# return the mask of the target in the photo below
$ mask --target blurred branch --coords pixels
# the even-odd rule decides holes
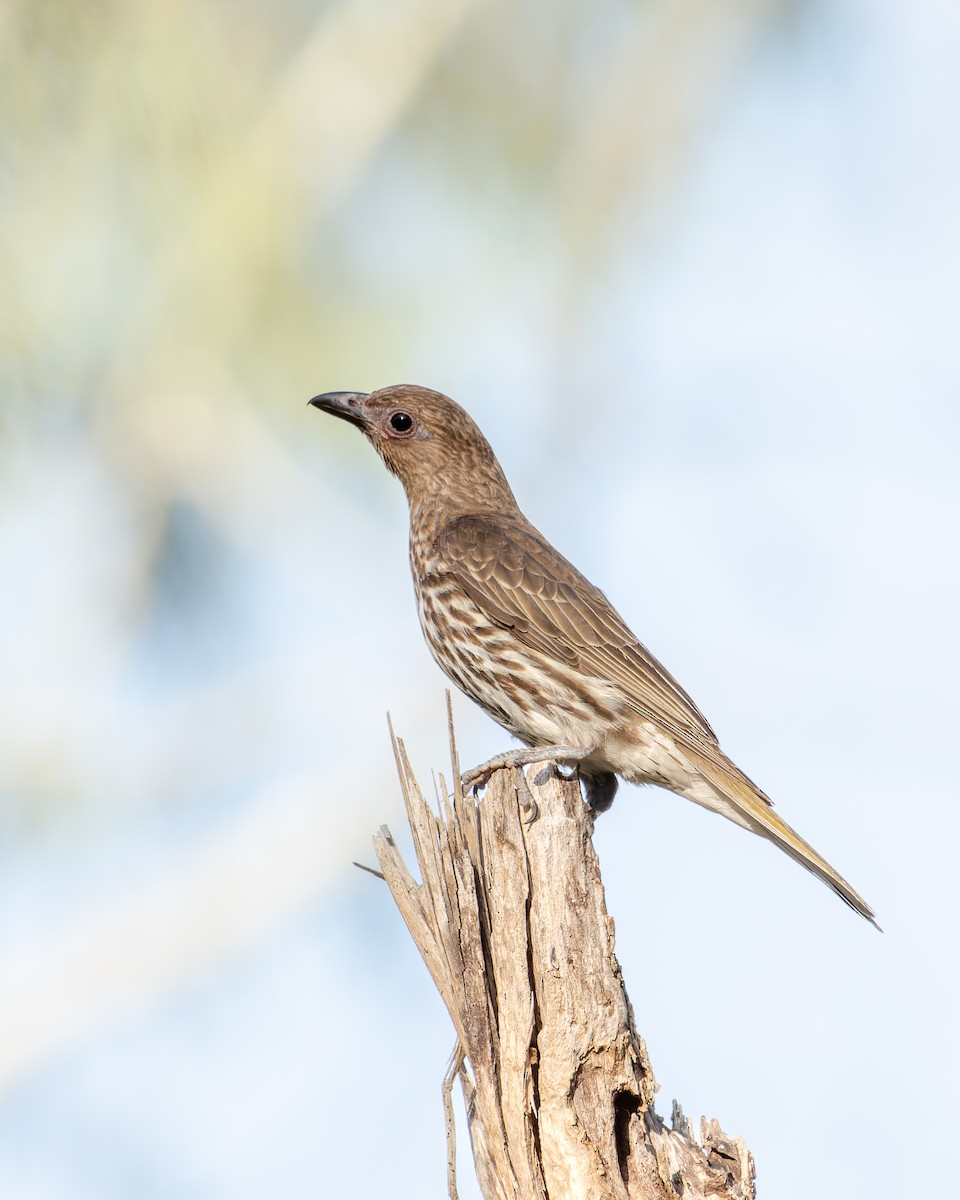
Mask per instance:
[[[399,3],[341,0],[324,11],[315,28],[264,99],[261,112],[242,136],[224,140],[204,171],[199,171],[186,210],[157,258],[140,311],[140,329],[159,359],[169,347],[156,344],[155,329],[165,329],[178,354],[193,333],[190,313],[191,281],[199,278],[217,281],[215,324],[223,341],[242,333],[261,299],[250,278],[269,274],[286,259],[291,229],[301,233],[305,225],[315,227],[357,184],[464,17],[480,0],[403,0]],[[184,320],[164,322],[158,318],[186,302]],[[199,327],[207,347],[210,339],[209,320]]]
[[[556,197],[557,217],[570,267],[564,276],[565,286],[558,290],[550,390],[553,409],[574,415],[582,402],[583,337],[591,325],[586,313],[595,295],[587,283],[608,270],[610,247],[623,245],[617,234],[624,226],[635,229],[653,211],[681,169],[689,163],[692,150],[766,19],[789,0],[663,0],[646,6],[616,58],[598,79],[596,90],[582,107],[579,121],[569,138],[557,172]],[[566,429],[566,422],[559,418],[549,428],[555,431]]]
[[[251,140],[254,153],[270,156],[278,146],[306,176],[312,203],[321,213],[342,198],[359,179],[463,21],[482,0],[409,0],[362,4],[346,0],[325,11],[309,39],[278,82],[262,116],[254,128]]]
[[[610,235],[612,225],[628,202],[649,202],[650,193],[663,187],[700,124],[714,110],[719,92],[731,76],[765,17],[785,4],[783,0],[672,0],[646,6],[615,62],[605,71],[570,138],[558,172],[558,213],[573,259],[582,269],[596,261],[597,243]]]

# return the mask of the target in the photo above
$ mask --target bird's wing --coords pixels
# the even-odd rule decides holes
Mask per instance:
[[[679,740],[712,758],[715,749],[718,763],[728,763],[706,718],[666,669],[642,646],[606,598],[532,528],[502,518],[467,515],[453,520],[437,539],[440,558],[469,597],[495,624],[511,629],[518,640],[549,657],[622,687],[636,710],[674,734]]]
[[[491,621],[511,631],[518,640],[541,653],[586,674],[614,682],[622,687],[634,709],[670,734],[690,752],[690,760],[707,780],[728,798],[737,814],[736,820],[768,838],[833,888],[848,904],[876,925],[872,908],[810,845],[776,814],[768,797],[724,754],[703,714],[663,666],[640,644],[603,594],[549,545],[533,527],[508,518],[465,516],[452,521],[440,535],[438,547],[443,566]]]

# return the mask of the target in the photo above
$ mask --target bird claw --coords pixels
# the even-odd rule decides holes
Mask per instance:
[[[531,790],[522,764],[511,762],[503,764],[495,760],[490,761],[462,774],[461,781],[464,791],[472,791],[475,796],[496,771],[504,768],[511,769],[515,774],[515,785],[520,806],[530,814],[524,819],[524,824],[531,825],[539,816],[539,807]]]
[[[529,752],[525,750],[505,752],[495,756],[474,768],[463,773],[461,778],[464,790],[471,790],[476,794],[498,770],[511,768],[526,765],[525,757]]]
[[[465,772],[461,776],[461,785],[464,792],[471,792],[475,795],[484,787],[496,769],[485,770],[487,763]]]
[[[529,813],[524,819],[523,823],[529,826],[537,820],[539,815],[539,808],[536,799],[529,786],[523,767],[519,766],[515,768],[517,780],[517,793],[520,806]]]

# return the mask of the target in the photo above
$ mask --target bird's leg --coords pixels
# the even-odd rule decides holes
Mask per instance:
[[[490,759],[462,775],[462,785],[465,790],[476,789],[484,785],[493,773],[500,769],[517,767],[521,768],[531,764],[545,761],[572,765],[579,767],[580,762],[595,752],[598,747],[592,746],[585,749],[579,749],[565,745],[556,745],[539,748],[525,748],[504,752]]]

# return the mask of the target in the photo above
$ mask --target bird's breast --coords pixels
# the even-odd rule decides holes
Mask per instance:
[[[506,729],[531,746],[565,744],[583,747],[597,745],[611,728],[620,722],[624,701],[621,691],[610,682],[585,676],[567,662],[558,662],[525,644],[512,629],[492,621],[465,592],[451,574],[438,573],[419,576],[414,573],[421,627],[434,659],[450,679]]]

